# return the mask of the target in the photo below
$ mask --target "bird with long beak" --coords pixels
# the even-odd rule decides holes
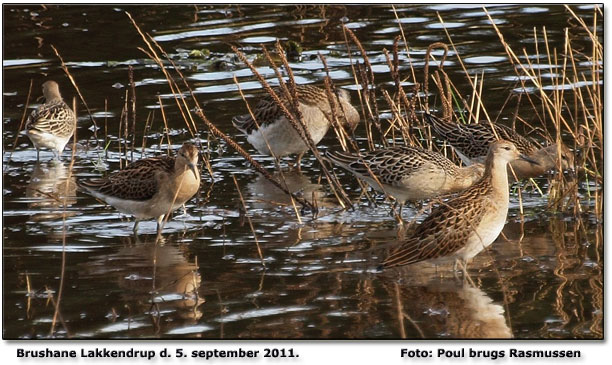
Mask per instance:
[[[104,178],[93,179],[78,182],[79,187],[91,195],[102,200],[123,213],[134,216],[135,220],[133,231],[137,233],[138,225],[141,220],[156,218],[157,222],[157,230],[160,234],[165,216],[179,208],[196,194],[200,186],[200,174],[197,166],[199,154],[197,148],[189,143],[184,143],[175,157],[163,156],[141,159],[130,164],[120,171],[115,172]]]

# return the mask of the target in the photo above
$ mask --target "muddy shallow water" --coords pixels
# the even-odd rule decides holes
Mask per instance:
[[[333,83],[348,90],[356,106],[359,100],[351,64],[361,59],[358,50],[347,51],[341,24],[351,29],[364,45],[380,89],[394,88],[382,48],[390,49],[402,26],[412,53],[400,52],[403,77],[410,74],[409,62],[422,73],[427,46],[434,42],[448,42],[439,13],[470,75],[484,75],[487,110],[502,110],[501,121],[508,121],[515,109],[503,107],[509,94],[529,93],[519,88],[513,68],[483,9],[477,6],[439,5],[396,6],[397,18],[391,6],[47,6],[4,6],[3,113],[3,258],[4,338],[48,338],[54,325],[53,337],[100,338],[373,338],[601,338],[603,334],[603,233],[601,217],[594,215],[590,195],[604,188],[592,181],[578,183],[583,214],[547,210],[547,199],[531,188],[521,192],[524,215],[520,215],[518,193],[511,193],[508,222],[502,235],[468,267],[473,284],[442,269],[423,267],[378,273],[381,250],[402,235],[383,196],[374,194],[374,204],[367,200],[353,177],[336,170],[353,203],[353,210],[343,210],[331,192],[312,153],[305,154],[302,172],[285,172],[288,188],[318,202],[319,216],[303,215],[299,221],[290,200],[223,141],[212,138],[200,121],[193,137],[180,114],[162,71],[137,47],[146,47],[125,11],[166,50],[184,74],[205,113],[217,127],[234,138],[271,172],[276,168],[271,157],[259,155],[231,125],[231,116],[247,113],[237,85],[251,102],[262,95],[261,87],[248,68],[235,57],[229,45],[235,45],[253,61],[261,52],[260,43],[272,49],[276,40],[300,42],[303,57],[290,63],[298,83],[321,84],[326,74],[317,53],[325,55]],[[162,237],[156,238],[154,221],[141,222],[139,237],[132,236],[132,220],[76,189],[75,179],[98,177],[118,168],[125,151],[119,125],[129,83],[128,66],[132,66],[136,86],[137,124],[133,135],[135,148],[129,160],[177,149],[186,140],[201,142],[213,172],[212,177],[202,165],[202,190],[166,224]],[[51,152],[42,151],[40,164],[28,138],[18,133],[32,80],[32,92],[26,114],[36,107],[42,81],[57,79],[67,102],[78,97],[51,46],[57,49],[74,78],[99,128],[95,130],[82,101],[77,102],[79,120],[75,158],[71,161],[72,146],[65,149],[62,163],[51,162]],[[512,48],[533,50],[533,27],[546,27],[550,46],[562,49],[564,28],[569,27],[574,47],[588,55],[591,45],[572,15],[560,5],[518,6],[506,5],[487,8]],[[467,98],[472,91],[452,48],[444,68]],[[571,8],[592,25],[594,7],[584,5]],[[320,150],[339,148],[331,131],[319,145]],[[268,81],[275,81],[273,69],[263,64],[257,68]],[[243,211],[232,175],[236,177],[254,232]],[[363,124],[355,132],[359,146],[367,148]],[[405,206],[404,219],[411,220],[421,207]],[[519,115],[532,113],[531,106],[524,102],[517,109]],[[62,287],[59,317],[53,318],[61,283]],[[188,57],[193,50],[211,51],[206,57]],[[169,144],[165,136],[160,101],[168,124]],[[545,193],[548,188],[548,176],[536,179]],[[389,117],[390,111],[383,101],[379,115]],[[600,16],[597,31],[603,33]]]

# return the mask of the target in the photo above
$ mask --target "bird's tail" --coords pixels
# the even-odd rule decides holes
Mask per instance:
[[[424,113],[424,119],[434,130],[438,134],[446,139],[450,136],[457,133],[457,128],[458,128],[457,124],[453,123],[447,122],[429,113]]]
[[[339,151],[333,152],[326,150],[324,155],[327,160],[334,164],[344,168],[348,168],[348,165],[356,160],[356,156],[350,153],[346,152]]]
[[[246,115],[241,115],[233,117],[232,119],[232,123],[236,129],[237,129],[246,134],[249,134],[254,125],[253,120],[250,115],[251,114],[244,114]]]

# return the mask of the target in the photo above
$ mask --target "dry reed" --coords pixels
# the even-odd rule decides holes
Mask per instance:
[[[195,121],[191,115],[191,110],[195,109],[195,113],[214,135],[222,139],[253,165],[257,171],[261,173],[276,186],[289,195],[298,202],[305,208],[309,209],[314,213],[316,213],[312,204],[301,197],[297,196],[289,191],[271,175],[231,138],[220,130],[206,118],[193,92],[188,86],[186,79],[163,50],[161,46],[155,42],[151,36],[142,31],[129,12],[125,12],[135,28],[147,46],[147,50],[141,47],[137,47],[157,64],[167,80],[175,99],[177,105],[183,116],[183,118],[190,131],[195,127]],[[168,73],[172,70],[177,71],[179,78],[187,86],[191,98],[190,100],[195,104],[195,108],[188,108],[188,101],[183,97],[183,93],[173,77]],[[160,51],[173,66],[172,68],[166,68],[164,63],[158,54],[156,49]]]

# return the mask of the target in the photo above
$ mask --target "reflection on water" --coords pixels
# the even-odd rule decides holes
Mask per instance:
[[[293,171],[277,172],[273,175],[277,180],[291,192],[303,197],[314,204],[319,207],[329,207],[336,206],[335,202],[330,200],[322,185],[311,182],[311,177],[305,175],[301,172],[294,170]],[[252,182],[248,183],[247,188],[253,200],[252,207],[258,209],[273,209],[279,206],[293,206],[291,198],[262,175],[258,174]]]
[[[518,199],[514,193],[504,234],[468,266],[473,285],[441,267],[423,267],[380,273],[375,270],[384,251],[402,236],[382,196],[368,197],[352,176],[335,170],[354,207],[342,210],[313,156],[306,153],[302,172],[282,171],[287,189],[317,204],[319,216],[304,215],[299,222],[291,201],[223,142],[215,139],[196,121],[198,136],[190,135],[162,72],[136,47],[145,47],[123,11],[130,11],[138,24],[158,41],[183,72],[208,118],[250,152],[255,152],[231,124],[231,117],[248,112],[237,89],[241,88],[248,100],[262,96],[261,85],[227,45],[237,44],[269,83],[277,83],[275,72],[261,61],[261,42],[271,49],[276,40],[300,42],[303,57],[290,63],[298,82],[319,85],[328,73],[336,85],[349,90],[355,106],[360,98],[354,76],[364,61],[358,49],[347,49],[343,24],[353,31],[366,49],[380,99],[384,89],[393,97],[394,85],[383,49],[389,50],[402,25],[411,52],[398,51],[399,70],[407,92],[422,79],[427,47],[435,41],[448,42],[444,27],[452,31],[453,40],[469,74],[485,78],[486,109],[503,111],[499,121],[507,123],[515,113],[529,121],[534,110],[524,100],[505,108],[509,95],[536,91],[517,87],[520,81],[482,7],[446,4],[389,6],[123,6],[8,6],[4,8],[3,113],[3,178],[4,338],[48,338],[62,274],[65,280],[61,300],[61,321],[53,337],[102,338],[180,337],[199,338],[597,338],[603,337],[603,230],[600,218],[592,214],[589,197],[602,192],[601,181],[581,181],[577,188],[584,201],[574,216],[550,211],[540,193],[523,194],[524,215],[520,216]],[[75,189],[75,179],[103,175],[94,166],[100,161],[114,171],[126,147],[151,154],[178,148],[183,141],[199,137],[213,170],[197,197],[186,204],[188,215],[169,220],[161,240],[156,241],[154,222],[142,222],[139,239],[132,238],[131,221]],[[29,113],[35,100],[27,100],[30,78],[35,90],[44,79],[58,80],[69,104],[76,94],[49,45],[58,48],[98,125],[94,127],[83,104],[78,99],[78,150],[71,173],[68,162],[36,164],[36,153],[27,139],[19,138],[13,146],[24,111]],[[545,83],[555,76],[546,54],[534,52],[533,29],[547,28],[547,48],[563,50],[566,27],[576,48],[591,54],[588,37],[563,6],[544,4],[537,7],[498,5],[487,8],[514,49],[526,48]],[[444,66],[459,94],[471,94],[472,88],[452,50]],[[125,140],[126,101],[131,65],[136,87],[135,127]],[[375,143],[381,142],[372,124],[362,123],[354,133],[360,148],[366,148],[365,136],[374,130]],[[383,101],[376,112],[387,128],[393,113]],[[585,89],[589,82],[571,80],[565,95]],[[320,148],[340,148],[332,132],[319,143]],[[575,11],[591,25],[595,9],[575,7]],[[247,207],[244,213],[231,175],[236,177]],[[575,67],[585,75],[592,72],[588,62],[578,62]],[[273,159],[254,155],[272,173]],[[535,180],[545,193],[550,185],[545,176]],[[419,209],[404,209],[404,219],[411,220]],[[189,57],[194,49],[209,56]],[[598,17],[597,32],[603,34],[603,25]],[[326,56],[327,71],[317,54]],[[411,74],[410,64],[418,75],[404,80]],[[440,104],[433,94],[429,105]],[[254,229],[243,218],[248,214]],[[432,52],[439,60],[442,50]]]
[[[483,291],[466,282],[453,279],[430,280],[426,285],[415,283],[388,283],[389,296],[395,298],[394,310],[396,311],[397,321],[402,338],[445,338],[474,339],[482,338],[497,339],[511,338],[512,334],[502,305],[494,303],[492,299]]]
[[[66,166],[61,162],[54,161],[48,164],[38,163],[35,165],[28,184],[25,191],[25,197],[31,200],[28,204],[30,208],[48,208],[51,210],[70,206],[76,202],[76,185],[74,175],[68,176],[68,171]],[[49,217],[46,219],[50,220],[58,217]]]
[[[134,241],[130,238],[124,238],[120,249],[115,253],[90,257],[89,263],[81,265],[80,273],[83,279],[96,279],[104,276],[109,283],[114,283],[120,291],[120,300],[130,310],[126,313],[123,308],[114,308],[112,325],[103,327],[98,331],[109,335],[125,330],[119,323],[123,323],[127,325],[128,321],[140,321],[147,315],[155,327],[155,334],[163,333],[167,316],[171,315],[185,324],[195,324],[202,314],[198,307],[205,300],[197,295],[202,283],[201,277],[196,263],[188,260],[179,247],[153,241],[148,243]]]
[[[37,161],[32,172],[30,179],[25,189],[25,200],[29,209],[32,213],[29,217],[29,221],[35,223],[47,223],[53,228],[45,231],[49,241],[62,242],[62,237],[65,233],[61,226],[61,221],[77,214],[75,212],[67,209],[76,203],[76,184],[74,175],[69,175],[67,167],[64,163],[58,161],[54,161],[47,163],[40,163]]]

